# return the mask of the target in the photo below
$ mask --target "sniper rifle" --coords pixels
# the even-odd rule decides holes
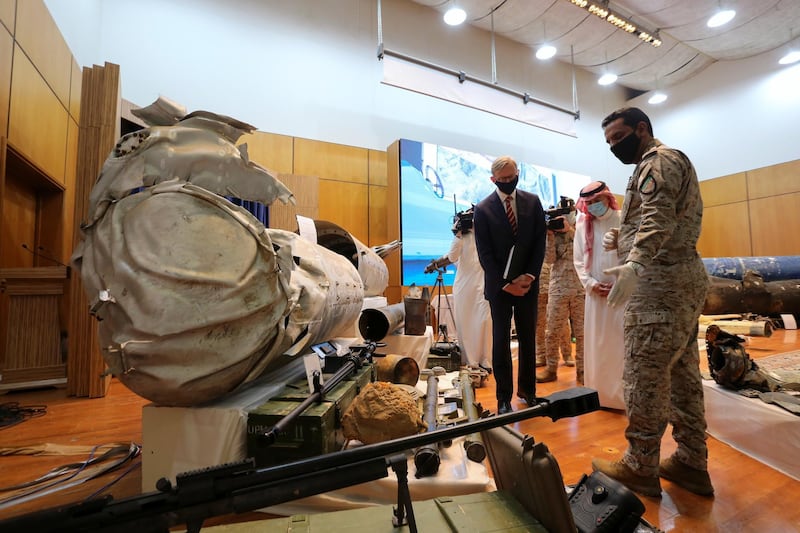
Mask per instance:
[[[407,482],[408,459],[403,451],[539,416],[549,416],[552,420],[584,414],[599,409],[598,393],[593,389],[579,387],[557,392],[541,399],[539,404],[525,409],[385,442],[368,445],[266,468],[256,468],[253,459],[177,474],[175,484],[163,477],[156,484],[157,491],[118,500],[108,496],[74,504],[46,509],[0,521],[0,531],[6,533],[103,531],[108,532],[167,533],[171,527],[185,524],[189,533],[200,531],[204,520],[212,517],[247,512],[357,484],[387,477],[390,466],[397,473],[399,509],[395,510],[395,518],[402,523],[406,512],[411,532],[416,531]]]

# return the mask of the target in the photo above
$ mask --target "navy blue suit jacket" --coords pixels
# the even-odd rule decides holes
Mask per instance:
[[[537,195],[517,189],[516,198],[518,234],[515,236],[506,215],[505,208],[495,190],[474,207],[474,229],[479,260],[484,272],[485,283],[484,296],[490,302],[498,296],[508,281],[503,278],[503,274],[511,247],[517,245],[516,253],[524,254],[520,259],[524,267],[522,272],[535,276],[535,284],[538,288],[538,281],[545,253],[546,227],[542,205]],[[527,295],[538,294],[538,291],[531,290]]]

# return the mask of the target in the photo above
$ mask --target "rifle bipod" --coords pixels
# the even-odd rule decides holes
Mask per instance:
[[[392,522],[395,527],[399,527],[408,524],[410,533],[417,533],[416,525],[408,483],[408,464],[406,454],[398,454],[387,458],[387,461],[396,475],[398,486],[397,507],[393,507],[393,513]]]

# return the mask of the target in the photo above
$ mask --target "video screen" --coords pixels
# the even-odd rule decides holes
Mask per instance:
[[[498,155],[482,154],[424,142],[400,139],[400,177],[402,264],[402,285],[433,286],[437,280],[437,271],[426,275],[423,270],[432,261],[448,253],[454,236],[451,230],[455,214],[470,208],[496,189],[490,179],[492,162]],[[557,205],[561,195],[577,200],[580,189],[592,181],[591,177],[518,161],[519,169],[519,188],[538,195],[545,209]],[[451,286],[455,277],[456,265],[448,265],[443,275],[444,285]]]

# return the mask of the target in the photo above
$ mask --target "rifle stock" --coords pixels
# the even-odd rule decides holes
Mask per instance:
[[[106,531],[165,532],[174,526],[186,524],[188,531],[199,531],[205,518],[247,512],[385,477],[391,465],[407,459],[396,454],[418,447],[540,416],[549,416],[552,420],[584,414],[600,408],[596,390],[583,387],[576,387],[544,397],[539,405],[501,415],[486,418],[420,434],[323,455],[273,467],[258,469],[252,459],[179,474],[174,485],[163,477],[157,484],[158,491],[118,500],[109,496],[75,504],[43,510],[0,521],[0,532]]]

